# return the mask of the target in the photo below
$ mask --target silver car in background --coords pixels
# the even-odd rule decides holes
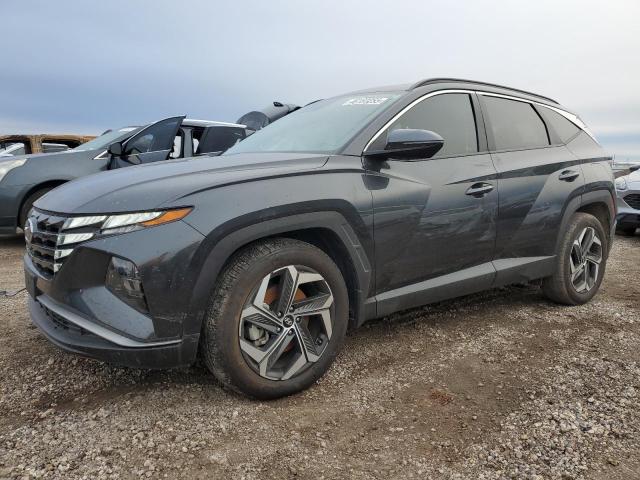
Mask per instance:
[[[629,168],[632,173],[617,178],[615,183],[617,195],[617,231],[624,234],[631,235],[635,233],[636,229],[640,227],[640,165],[635,165]]]

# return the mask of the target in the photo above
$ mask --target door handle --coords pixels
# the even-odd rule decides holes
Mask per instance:
[[[492,184],[484,182],[479,182],[481,183],[476,183],[471,186],[464,194],[476,197],[482,197],[490,192],[495,188]]]
[[[571,182],[576,179],[579,175],[579,172],[578,172],[574,170],[565,170],[560,173],[560,174],[558,178],[564,181]]]

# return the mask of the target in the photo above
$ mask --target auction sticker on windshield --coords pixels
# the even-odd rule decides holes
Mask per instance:
[[[359,97],[354,97],[349,99],[342,104],[342,106],[363,105],[379,105],[383,103],[388,100],[388,97],[368,96],[361,96]]]

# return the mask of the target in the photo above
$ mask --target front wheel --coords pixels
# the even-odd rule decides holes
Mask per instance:
[[[557,266],[554,275],[543,280],[543,292],[550,299],[558,303],[569,305],[577,305],[586,303],[596,294],[601,284],[605,271],[608,245],[606,234],[599,220],[595,217],[585,213],[576,213],[572,219],[561,241],[556,257]]]
[[[314,246],[301,241],[281,238],[256,243],[235,255],[221,274],[215,287],[202,331],[201,353],[205,364],[223,385],[254,398],[267,399],[282,397],[303,390],[315,382],[329,367],[343,343],[348,323],[348,294],[344,280],[339,269],[328,255]]]

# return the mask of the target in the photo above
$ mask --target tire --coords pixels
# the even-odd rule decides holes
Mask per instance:
[[[636,228],[635,226],[618,226],[616,229],[616,233],[619,234],[627,236],[632,236],[635,234]]]
[[[54,188],[50,187],[48,188],[43,188],[34,192],[27,197],[24,202],[20,210],[18,221],[18,227],[23,228],[26,222],[29,212],[37,200]]]
[[[328,255],[313,245],[293,239],[277,238],[258,242],[245,248],[233,256],[221,273],[213,291],[203,324],[200,348],[201,356],[206,366],[225,387],[257,399],[273,399],[293,394],[309,387],[325,373],[342,346],[348,325],[348,292],[340,270]],[[284,351],[270,368],[275,355],[258,362],[264,351]],[[292,307],[278,319],[281,303]],[[287,281],[295,287],[286,302]],[[305,316],[304,311],[319,311],[323,314]],[[277,290],[277,299],[269,303],[271,294]],[[276,348],[281,339],[282,348]],[[313,341],[312,329],[317,337]],[[331,317],[327,325],[327,313]],[[263,305],[261,310],[254,305]],[[297,278],[295,282],[286,279]],[[263,330],[255,325],[265,326]]]
[[[560,243],[556,257],[556,268],[553,276],[543,279],[542,290],[546,297],[555,302],[566,305],[579,305],[588,302],[597,293],[605,273],[608,249],[608,241],[605,231],[597,217],[584,213],[576,213],[571,220]],[[589,241],[589,232],[593,232],[597,238],[593,243],[588,255],[579,253],[580,249],[579,245],[587,245]],[[575,266],[584,263],[584,277],[580,272],[580,267]],[[595,259],[599,256],[600,260],[598,266],[594,268]],[[572,281],[572,265],[575,273],[579,274]]]

